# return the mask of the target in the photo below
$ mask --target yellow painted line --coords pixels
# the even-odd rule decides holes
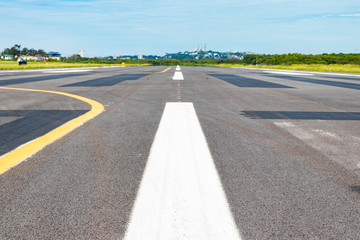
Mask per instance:
[[[164,73],[172,68],[170,67],[160,72],[156,72],[159,73]]]
[[[0,89],[36,92],[49,93],[61,95],[73,98],[87,103],[91,105],[91,110],[88,112],[62,125],[48,133],[29,142],[6,154],[0,157],[0,175],[42,149],[46,146],[61,138],[72,131],[98,115],[104,110],[104,106],[100,103],[96,101],[83,97],[73,94],[55,91],[42,90],[30,89],[16,88],[4,87],[0,87]]]

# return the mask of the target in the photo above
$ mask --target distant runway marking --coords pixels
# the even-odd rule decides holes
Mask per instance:
[[[256,68],[242,67],[232,67],[230,68],[236,69],[240,69],[255,70],[265,70],[261,68]]]
[[[274,122],[275,125],[288,131],[293,135],[298,138],[303,140],[307,140],[314,139],[315,137],[312,133],[290,122]]]
[[[317,133],[322,136],[331,138],[339,140],[341,140],[341,138],[337,135],[333,133],[329,132],[319,129],[313,129],[310,131]]]
[[[39,69],[35,70],[31,69],[23,69],[21,70],[0,70],[0,73],[14,73],[29,72],[40,72],[44,70],[45,69]]]
[[[226,240],[241,239],[233,218],[218,174],[194,108],[193,103],[167,103],[158,129],[154,140],[131,216],[129,225],[124,240],[153,239],[162,240],[183,239],[192,240],[213,239]]]
[[[85,72],[94,71],[91,69],[77,69],[75,70],[51,70],[41,72],[43,73],[72,73],[81,72]]]
[[[182,96],[181,91],[182,93],[181,88],[180,81],[177,81],[177,100],[178,102],[182,102],[182,97],[181,94]]]
[[[30,69],[12,70],[0,70],[0,73],[20,73],[37,72],[56,71],[58,70],[65,69],[65,70],[70,68],[45,68],[41,69]],[[123,68],[123,66],[103,66],[101,67],[87,67],[71,68],[72,70],[79,69],[87,69],[91,70],[95,69],[112,68]]]
[[[90,99],[76,95],[62,92],[43,90],[30,89],[16,88],[4,87],[0,87],[0,89],[9,90],[23,91],[38,92],[56,94],[65,96],[73,98],[87,103],[91,105],[91,110],[88,112],[64,124],[48,133],[29,142],[6,154],[0,157],[0,175],[39,151],[48,145],[61,138],[75,129],[81,126],[86,122],[100,114],[104,110],[104,106],[100,103]]]
[[[181,69],[179,65],[178,66],[177,64],[176,71],[180,71]]]
[[[324,72],[310,72],[314,74],[324,75],[328,75],[341,76],[345,76],[356,77],[360,77],[360,75],[356,74],[339,73]]]
[[[360,76],[359,74],[347,73],[326,72],[324,71],[309,71],[291,70],[281,70],[283,72],[292,72],[297,71],[297,73],[311,74],[316,75],[325,75],[342,76],[347,76],[356,78]],[[239,67],[232,67],[230,68],[237,69],[255,70],[264,71],[266,71],[279,70],[279,69],[260,68]]]
[[[175,72],[173,78],[173,80],[184,80],[184,78],[182,72]]]
[[[315,74],[301,73],[297,72],[281,71],[262,71],[265,73],[280,74],[287,75],[291,75],[306,76],[312,76]]]
[[[171,67],[168,68],[160,72],[156,72],[159,73],[164,73],[171,69]]]

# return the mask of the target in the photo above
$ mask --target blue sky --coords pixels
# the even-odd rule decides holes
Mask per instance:
[[[0,25],[1,29],[0,50],[18,43],[25,47],[58,51],[67,57],[83,49],[86,56],[99,56],[125,54],[155,54],[162,55],[169,52],[192,50],[207,43],[207,49],[222,51],[249,51],[257,53],[288,53],[292,52],[305,53],[342,53],[360,52],[360,0],[354,0],[227,0],[185,0],[175,1],[153,0],[0,0]]]

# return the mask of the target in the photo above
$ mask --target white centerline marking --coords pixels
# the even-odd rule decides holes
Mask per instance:
[[[196,240],[209,239],[237,239],[241,239],[230,210],[213,160],[192,103],[167,103],[157,132],[151,150],[127,231],[125,236],[125,240],[150,239],[168,240],[175,239],[192,239]]]
[[[184,80],[184,78],[182,72],[175,72],[173,78],[173,80]]]
[[[179,65],[178,66],[177,64],[176,71],[180,71],[181,69]]]
[[[303,73],[293,72],[277,71],[262,71],[265,73],[279,74],[288,75],[292,75],[307,76],[313,76],[314,74]]]

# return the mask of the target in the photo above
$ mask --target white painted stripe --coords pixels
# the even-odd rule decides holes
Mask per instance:
[[[261,68],[256,68],[242,67],[232,67],[230,68],[239,69],[254,70],[266,70]]]
[[[334,139],[341,140],[341,139],[337,134],[326,131],[319,129],[313,129],[310,131],[317,133],[322,136],[332,138]]]
[[[61,70],[65,68],[45,68],[43,69],[30,69],[12,70],[0,70],[0,73],[16,73],[33,72],[43,72],[48,71]],[[111,68],[123,68],[123,66],[103,66],[101,67],[89,67],[73,68],[70,69],[94,69]],[[66,68],[64,69],[68,69],[70,68]]]
[[[13,73],[28,72],[39,72],[43,71],[43,69],[39,70],[27,70],[23,69],[25,70],[0,70],[0,73]]]
[[[179,65],[178,66],[177,64],[176,71],[180,71],[181,69]]]
[[[346,73],[337,73],[321,72],[310,72],[312,73],[322,75],[327,75],[342,76],[356,77],[360,77],[360,75],[356,74]]]
[[[228,205],[227,200],[206,141],[192,103],[167,103],[153,144],[134,206],[129,225],[124,240],[152,239],[165,240],[179,239],[196,240],[208,239],[221,240],[241,239]]]
[[[55,70],[51,71],[51,70],[41,72],[44,73],[72,73],[81,72],[85,72],[94,71],[91,69],[78,69],[74,70]]]
[[[182,72],[175,72],[174,77],[173,75],[173,80],[184,80]]]
[[[275,125],[288,131],[293,135],[298,138],[302,140],[310,140],[315,139],[316,136],[311,132],[310,132],[300,126],[294,124],[296,123],[288,122],[284,122],[280,121],[282,122],[274,122]]]
[[[330,72],[312,71],[302,71],[296,70],[298,71],[292,70],[280,70],[283,72],[290,72],[301,73],[319,75],[325,75],[342,76],[347,76],[356,78],[360,77],[360,75],[355,73],[342,73]],[[273,69],[263,68],[257,68],[239,67],[232,67],[230,68],[239,69],[252,70],[269,71],[274,71]],[[279,71],[279,69],[275,69],[275,71]]]
[[[290,75],[306,76],[313,76],[314,74],[305,73],[293,72],[285,71],[287,72],[283,71],[262,71],[265,73],[277,74]]]

